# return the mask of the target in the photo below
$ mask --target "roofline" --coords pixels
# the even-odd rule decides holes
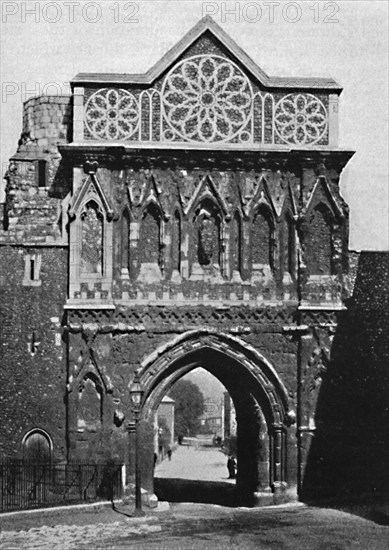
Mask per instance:
[[[328,78],[305,77],[301,78],[287,77],[272,77],[266,74],[244,51],[208,14],[203,18],[155,64],[145,73],[141,74],[111,73],[78,73],[71,81],[71,85],[89,84],[93,83],[104,84],[108,83],[115,84],[131,84],[150,85],[181,55],[206,31],[210,31],[246,68],[261,84],[268,88],[281,88],[330,89],[339,93],[343,90],[335,80]]]

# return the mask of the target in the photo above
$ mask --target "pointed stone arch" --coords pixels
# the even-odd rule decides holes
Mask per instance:
[[[82,456],[90,446],[95,446],[103,435],[104,431],[104,427],[109,417],[110,407],[108,396],[111,391],[110,382],[102,372],[97,363],[93,350],[89,349],[81,368],[75,376],[70,376],[67,388],[68,417],[69,443],[69,458]],[[85,441],[89,443],[85,449]],[[87,460],[87,454],[83,457]]]
[[[207,175],[203,177],[196,189],[192,197],[189,201],[184,210],[185,215],[189,216],[193,215],[194,211],[198,208],[198,204],[202,202],[203,200],[208,199],[212,201],[216,204],[220,211],[223,216],[227,216],[228,210],[227,206],[224,200],[220,194],[215,183],[212,178],[208,173]]]
[[[157,202],[152,201],[148,201],[142,210],[139,220],[139,257],[140,271],[138,279],[147,282],[155,282],[161,279],[164,267],[162,254],[164,229],[163,222],[163,213]]]
[[[212,196],[204,196],[196,205],[193,209],[191,218],[193,230],[192,236],[193,242],[190,248],[191,254],[190,262],[191,264],[191,277],[201,279],[208,274],[218,277],[223,269],[222,244],[222,240],[224,236],[223,217],[223,213],[217,201]]]
[[[229,356],[242,366],[264,390],[268,396],[269,406],[268,420],[273,424],[282,425],[285,416],[289,409],[289,401],[286,389],[273,366],[264,356],[242,339],[207,329],[189,331],[162,346],[143,360],[138,371],[145,391],[145,398],[147,398],[161,382],[161,377],[165,377],[167,368],[178,360],[181,360],[196,349],[211,349]]]
[[[161,347],[142,361],[138,371],[144,394],[141,418],[145,424],[151,421],[161,400],[175,382],[191,370],[200,366],[218,378],[228,390],[234,401],[238,417],[238,458],[242,472],[238,481],[238,493],[243,502],[252,502],[254,493],[270,487],[275,492],[284,491],[287,485],[286,472],[286,435],[288,420],[292,415],[287,391],[271,363],[254,348],[239,338],[207,329],[189,331]],[[267,456],[267,465],[259,464],[260,459],[256,453],[260,427],[263,423],[263,417],[266,423],[267,452],[263,452],[261,456]],[[152,480],[144,481],[148,489],[152,490]],[[258,473],[262,469],[263,478],[259,481]]]
[[[112,253],[113,231],[112,222],[115,213],[96,175],[93,173],[88,175],[84,182],[76,192],[69,205],[69,216],[70,220],[69,231],[70,261],[69,286],[69,303],[81,296],[83,286],[87,285],[89,289],[97,292],[100,299],[103,292],[107,300],[111,298],[112,272],[112,266],[113,262]]]
[[[274,232],[275,226],[273,213],[270,207],[264,203],[260,203],[254,211],[252,216],[251,229],[251,242],[252,264],[253,272],[267,267],[272,272],[274,268]]]
[[[325,177],[320,175],[313,188],[303,212],[303,216],[308,216],[311,211],[320,203],[326,207],[331,214],[332,218],[340,223],[344,218],[344,214],[333,193]]]
[[[70,201],[69,208],[69,215],[71,220],[80,214],[88,201],[92,199],[97,203],[109,221],[111,221],[115,214],[113,207],[102,186],[95,173],[90,173],[79,188],[77,190]]]
[[[95,428],[100,427],[103,421],[104,399],[104,387],[101,379],[94,370],[90,369],[84,373],[84,375],[78,379],[78,395],[79,401],[77,409],[78,409],[78,420],[82,420],[87,425],[93,423]],[[77,427],[80,427],[79,422]]]

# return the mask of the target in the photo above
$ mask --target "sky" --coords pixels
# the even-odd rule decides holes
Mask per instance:
[[[207,12],[265,72],[272,76],[305,77],[332,77],[343,86],[339,107],[340,133],[339,147],[357,151],[342,173],[340,186],[341,194],[350,207],[350,249],[355,250],[389,250],[388,133],[388,2],[366,0],[328,2],[268,0],[248,1],[225,1],[137,0],[132,2],[108,0],[9,1],[1,0],[0,70],[1,88],[1,167],[3,176],[9,158],[16,150],[22,127],[22,103],[30,97],[44,93],[69,93],[68,82],[79,72],[145,72]]]

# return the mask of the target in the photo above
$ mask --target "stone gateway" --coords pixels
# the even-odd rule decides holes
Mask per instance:
[[[236,409],[238,445],[237,493],[239,502],[255,505],[264,493],[282,500],[302,495],[314,438],[321,425],[317,413],[322,384],[332,367],[335,343],[353,286],[358,257],[348,252],[348,209],[339,192],[339,177],[353,153],[338,147],[338,104],[341,87],[329,78],[270,78],[208,17],[200,22],[146,74],[79,74],[73,79],[71,97],[34,97],[24,104],[22,137],[8,169],[3,228],[0,233],[2,270],[2,397],[1,448],[4,456],[26,457],[34,445],[56,459],[130,462],[133,449],[129,388],[137,372],[144,393],[140,420],[143,488],[153,493],[153,427],[157,407],[177,379],[200,365],[219,379],[230,393]],[[331,484],[319,455],[310,487],[313,493],[325,493]]]

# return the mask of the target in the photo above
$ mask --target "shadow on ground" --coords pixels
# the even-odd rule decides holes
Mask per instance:
[[[353,499],[349,498],[341,500],[335,500],[331,499],[322,501],[316,499],[312,500],[305,500],[305,504],[312,507],[324,509],[328,508],[348,513],[368,520],[382,526],[389,526],[389,498],[379,496],[375,498],[370,495],[364,495],[364,498]]]
[[[235,486],[227,482],[220,482],[204,481],[170,478],[154,478],[154,491],[159,500],[171,502],[191,502],[213,504],[232,507],[236,506],[236,491]]]

